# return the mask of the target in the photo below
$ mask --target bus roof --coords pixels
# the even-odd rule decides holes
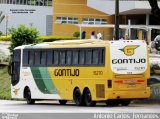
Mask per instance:
[[[85,40],[62,40],[51,42],[45,42],[37,44],[32,44],[19,46],[14,49],[21,49],[34,48],[32,49],[37,48],[51,48],[56,47],[54,48],[63,47],[77,47],[81,46],[79,47],[85,46],[83,47],[90,46],[91,46],[92,43],[92,46],[96,47],[97,45],[97,47],[104,46],[109,42],[107,41],[91,39],[87,39]]]
[[[19,46],[14,49],[31,49],[46,48],[72,48],[87,47],[105,47],[110,44],[108,43],[111,42],[113,43],[118,41],[106,41],[102,40],[90,39],[86,39],[84,40],[62,40],[51,42],[45,42],[37,44],[32,44]],[[140,42],[138,41],[145,42],[142,40],[117,40],[120,42],[125,42],[123,43],[127,42],[125,43],[130,42],[138,42],[136,41]]]

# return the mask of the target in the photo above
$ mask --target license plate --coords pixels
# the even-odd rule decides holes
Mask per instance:
[[[128,87],[136,87],[136,84],[128,84]]]

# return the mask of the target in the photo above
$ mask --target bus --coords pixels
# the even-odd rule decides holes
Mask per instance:
[[[150,70],[148,52],[146,42],[142,40],[124,40],[114,41],[92,40],[68,40],[60,41],[62,40],[52,42],[36,44],[24,45],[16,47],[13,52],[12,60],[9,67],[9,73],[11,76],[11,92],[12,98],[20,99],[25,98],[28,104],[33,104],[39,100],[58,100],[60,104],[65,105],[69,101],[74,101],[77,106],[85,105],[86,106],[95,106],[97,102],[104,102],[108,105],[121,105],[125,106],[129,105],[131,100],[138,99],[145,99],[149,98],[150,94],[150,89],[147,85],[147,80],[150,76]]]

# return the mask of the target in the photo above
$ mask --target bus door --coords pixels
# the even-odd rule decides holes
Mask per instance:
[[[15,86],[19,81],[20,75],[20,71],[21,57],[21,50],[14,50],[13,54],[12,61],[9,67],[9,73],[11,76],[11,80],[12,86]]]

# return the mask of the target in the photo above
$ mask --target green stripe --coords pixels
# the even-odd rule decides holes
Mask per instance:
[[[42,93],[49,94],[57,94],[57,91],[53,83],[48,71],[48,68],[41,67],[43,68],[39,67],[32,67],[31,70],[35,81],[37,86]]]
[[[53,94],[57,94],[57,91],[55,86],[54,83],[53,83],[49,73],[48,68],[46,68],[42,67],[44,68],[39,68],[43,81],[48,91]]]
[[[32,67],[31,69],[33,77],[35,81],[37,86],[42,93],[49,93],[46,89],[46,87],[43,81],[41,74],[39,70],[40,69],[36,67]]]

